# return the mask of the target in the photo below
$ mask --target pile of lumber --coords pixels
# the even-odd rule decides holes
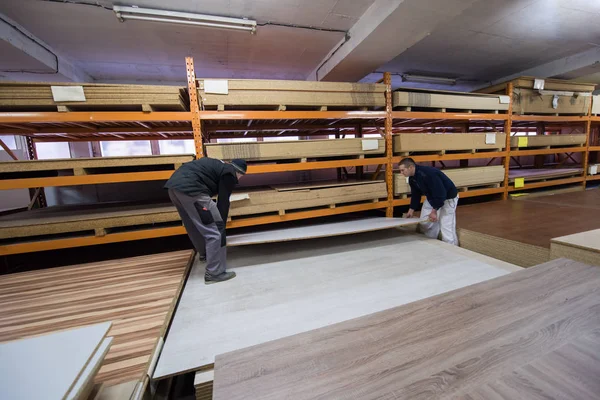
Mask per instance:
[[[487,166],[483,167],[477,167],[449,169],[443,171],[454,183],[459,190],[469,188],[486,185],[490,185],[501,184],[504,179],[504,166]],[[394,173],[394,195],[410,194],[411,190],[406,177],[399,173]]]
[[[593,230],[551,239],[550,254],[552,259],[562,258],[566,258],[593,265],[600,266],[600,229]]]
[[[93,325],[0,344],[0,392],[5,399],[65,399],[72,400],[76,399],[87,400],[93,392],[95,397],[102,390],[101,385],[94,387],[94,380],[113,342],[113,338],[107,336],[112,323],[108,322],[100,324]]]
[[[370,139],[350,138],[348,139],[309,140],[238,143],[228,143],[206,144],[206,153],[208,157],[224,160],[239,158],[249,161],[318,158],[323,157],[350,156],[358,156],[383,154],[385,150],[385,143],[383,139]]]
[[[509,170],[509,182],[514,183],[516,179],[523,179],[525,183],[529,182],[567,177],[579,175],[584,171],[580,168],[541,168],[539,169],[513,169]]]
[[[17,83],[10,83],[2,82],[0,86],[0,110],[31,111],[123,111],[127,110],[136,111],[183,111],[188,109],[189,100],[184,88],[176,86],[100,84],[48,83],[33,83],[29,82]]]
[[[457,151],[467,151],[474,152],[482,150],[496,150],[500,151],[504,149],[506,144],[506,137],[504,133],[460,133],[438,134],[412,133],[402,133],[393,136],[393,147],[394,153],[400,153],[408,156],[411,152],[434,152]]]
[[[554,134],[552,135],[519,136],[512,136],[510,143],[511,148],[543,147],[566,146],[581,146],[585,144],[586,140],[586,134],[570,134],[566,135],[560,134]]]
[[[374,201],[388,197],[385,181],[362,181],[334,182],[329,181],[313,183],[278,186],[267,189],[256,189],[237,193],[241,195],[247,195],[247,199],[231,202],[230,217],[277,212],[282,216],[286,211],[324,206],[335,207],[342,204],[369,200]]]
[[[282,80],[252,80],[232,79],[228,80],[198,79],[198,94],[200,105],[207,109],[217,109],[222,110],[226,108],[251,109],[257,107],[274,107],[279,110],[285,110],[289,107],[321,107],[325,110],[329,107],[346,107],[350,108],[361,107],[385,107],[385,92],[386,86],[382,84],[325,82]]]
[[[470,93],[447,91],[439,91],[404,88],[393,93],[393,108],[410,111],[416,108],[436,109],[443,112],[447,110],[484,111],[492,111],[497,113],[499,111],[507,111],[509,107],[509,97],[502,94],[488,94]]]
[[[596,84],[582,83],[556,79],[537,79],[533,77],[520,77],[511,81],[513,84],[513,113],[522,114],[568,114],[587,115],[592,101],[592,93],[595,89]],[[501,83],[478,91],[482,93],[506,93],[506,87],[509,82]]]

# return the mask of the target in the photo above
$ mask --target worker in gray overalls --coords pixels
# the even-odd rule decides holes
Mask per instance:
[[[184,164],[176,170],[166,184],[170,198],[176,207],[188,234],[201,260],[205,257],[206,261],[205,283],[208,284],[226,281],[235,277],[235,272],[226,272],[226,231],[225,227],[228,216],[230,204],[230,195],[241,177],[246,173],[247,165],[244,160],[235,159],[228,163],[215,159],[204,157]],[[211,198],[217,196],[216,204]]]

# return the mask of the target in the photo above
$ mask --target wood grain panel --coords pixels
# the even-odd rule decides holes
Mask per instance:
[[[251,398],[270,399],[443,399],[468,396],[482,388],[496,392],[494,397],[478,394],[479,398],[517,399],[540,398],[539,393],[547,393],[549,398],[598,398],[598,379],[600,342],[597,338],[600,331],[600,275],[597,268],[569,260],[561,259],[416,302],[316,330],[217,356],[215,364],[214,398],[231,400]],[[522,382],[513,372],[522,370],[537,378]],[[538,371],[543,372],[547,377],[540,377]]]
[[[0,342],[8,341],[65,329],[109,321],[113,323],[108,335],[114,337],[111,348],[96,378],[96,383],[116,384],[134,379],[142,379],[159,338],[164,335],[191,261],[192,251],[182,251],[155,255],[65,267],[0,276]]]

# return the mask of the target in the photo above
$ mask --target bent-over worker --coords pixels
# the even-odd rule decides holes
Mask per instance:
[[[454,184],[443,172],[436,168],[416,165],[413,159],[406,158],[400,161],[400,171],[404,176],[409,178],[409,184],[411,188],[411,203],[406,217],[411,218],[420,205],[421,197],[426,196],[421,212],[421,218],[425,220],[419,224],[422,231],[427,237],[437,239],[441,229],[442,241],[458,246],[458,239],[456,233],[456,209],[458,202],[458,192]]]
[[[200,259],[206,258],[205,284],[225,281],[236,277],[235,272],[226,272],[226,232],[225,228],[230,206],[230,196],[240,177],[246,173],[247,165],[244,160],[235,159],[228,163],[212,158],[205,157],[186,163],[176,170],[166,184],[170,198],[176,207],[191,241],[199,255]],[[211,199],[217,195],[217,204]]]

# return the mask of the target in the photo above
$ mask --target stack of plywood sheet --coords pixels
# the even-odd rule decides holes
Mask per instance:
[[[521,77],[511,81],[513,84],[513,112],[519,114],[570,114],[587,115],[592,101],[592,93],[595,89],[595,84],[582,83],[556,79],[538,79],[531,77]],[[479,90],[482,93],[506,93],[507,82]]]
[[[504,178],[504,166],[486,166],[484,167],[478,167],[462,168],[443,170],[444,173],[453,181],[457,188],[462,189],[470,188],[479,186],[499,184],[503,182]],[[402,174],[396,173],[394,176],[394,195],[409,194],[411,190],[406,178]]]
[[[282,80],[250,80],[232,79],[228,80],[198,79],[199,101],[203,107],[215,109],[236,108],[247,109],[257,107],[276,107],[281,110],[285,110],[289,106],[316,107],[385,107],[385,84],[321,82]]]
[[[94,390],[94,380],[111,346],[113,338],[107,336],[112,323],[105,323],[88,326],[0,344],[0,392],[3,398],[16,400],[27,399],[72,400],[77,399],[86,400]]]
[[[495,150],[500,151],[504,149],[506,144],[506,137],[504,133],[461,133],[439,134],[409,133],[401,133],[403,134],[394,135],[393,144],[394,153],[399,153],[407,155],[413,152],[432,152],[459,151],[467,151],[474,152],[482,150]]]
[[[386,185],[384,181],[353,181],[349,182],[329,182],[287,185],[265,189],[256,189],[242,193],[248,195],[247,199],[232,202],[229,215],[233,218],[237,216],[278,212],[283,215],[287,210],[291,210],[327,206],[334,207],[342,204],[369,200],[373,201],[387,197]]]
[[[214,370],[208,370],[207,371],[199,372],[195,375],[194,384],[195,392],[195,396],[196,400],[212,400],[213,390]]]
[[[573,134],[563,135],[561,134],[557,135],[552,135],[518,136],[511,137],[510,143],[512,148],[542,147],[581,146],[586,143],[586,134]]]
[[[79,110],[118,111],[122,110],[151,111],[185,111],[188,107],[187,95],[183,87],[173,86],[139,85],[87,84],[49,83],[36,83],[26,82],[22,83],[0,83],[0,110],[52,110],[57,111]]]
[[[497,113],[499,111],[507,111],[509,107],[509,97],[504,95],[470,93],[446,91],[437,91],[404,88],[393,93],[393,107],[404,109],[410,111],[416,108],[428,108],[438,109],[442,111],[450,110],[485,111],[492,111]]]
[[[357,139],[308,140],[240,143],[228,143],[206,144],[206,150],[207,156],[224,160],[239,158],[249,161],[317,158],[326,157],[379,155],[385,152],[385,143],[383,139]]]
[[[539,169],[511,169],[509,172],[509,182],[513,183],[518,178],[524,179],[524,182],[530,182],[543,180],[561,178],[579,175],[584,171],[580,168],[543,168]]]
[[[600,266],[600,229],[589,231],[551,239],[550,252],[551,258],[566,258],[571,259],[589,264]]]

